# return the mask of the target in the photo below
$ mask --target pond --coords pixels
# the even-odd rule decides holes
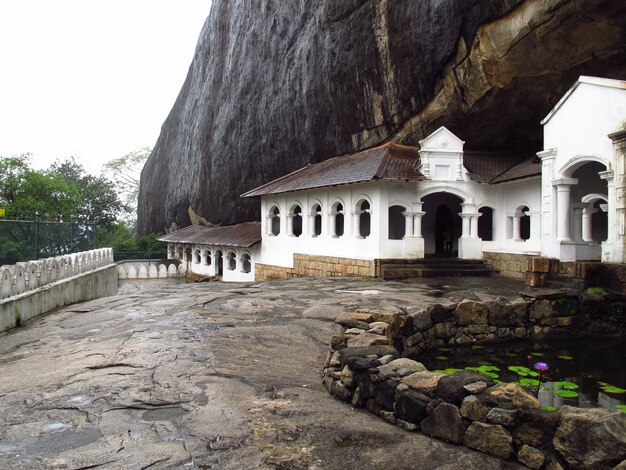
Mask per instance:
[[[618,410],[626,413],[626,340],[611,338],[587,338],[562,341],[521,341],[495,345],[463,347],[444,347],[422,353],[417,359],[430,370],[449,374],[462,369],[476,370],[498,381],[521,383],[537,396],[545,409],[556,409],[563,405],[569,405],[584,408],[601,406],[610,410]]]

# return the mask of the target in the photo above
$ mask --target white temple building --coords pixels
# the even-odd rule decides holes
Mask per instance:
[[[191,226],[160,238],[168,242],[169,257],[183,259],[191,272],[209,276],[223,274],[223,279],[237,281],[311,275],[351,276],[356,275],[379,276],[381,264],[401,260],[418,260],[427,257],[457,257],[463,260],[496,259],[505,255],[507,260],[532,256],[554,258],[563,262],[589,260],[616,263],[626,263],[626,239],[624,234],[626,206],[626,82],[592,77],[580,77],[544,120],[544,149],[535,155],[464,152],[464,141],[443,126],[420,142],[420,148],[403,146],[392,142],[356,153],[335,157],[301,169],[245,193],[242,197],[260,197],[262,221],[227,227]]]

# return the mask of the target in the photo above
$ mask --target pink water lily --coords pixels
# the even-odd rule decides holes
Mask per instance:
[[[547,371],[549,368],[548,364],[544,362],[538,362],[534,364],[534,368],[538,371],[543,372]]]

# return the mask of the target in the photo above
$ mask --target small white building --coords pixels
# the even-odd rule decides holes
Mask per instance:
[[[255,261],[258,257],[261,238],[261,224],[257,222],[248,222],[232,226],[220,227],[208,227],[200,225],[193,225],[168,234],[158,239],[168,243],[168,259],[178,259],[186,263],[186,272],[206,277],[221,276],[224,281],[238,282],[255,280]]]
[[[209,237],[217,228],[187,228],[161,238],[169,243],[170,257],[184,258],[185,249],[190,251],[189,271],[206,275],[223,274],[223,280],[245,280],[308,275],[378,275],[380,263],[401,260],[414,260],[432,256],[471,259],[535,255],[556,258],[562,261],[591,260],[626,263],[624,220],[626,209],[626,81],[581,77],[544,120],[544,150],[535,155],[465,152],[464,142],[443,126],[420,142],[420,149],[390,142],[367,150],[333,158],[301,169],[245,193],[242,197],[260,197],[262,219],[254,225],[257,235],[244,244],[237,238],[243,224],[220,228],[237,242]],[[222,254],[233,269],[220,271],[213,262],[206,263],[205,252]],[[242,270],[242,254],[250,266]],[[188,237],[186,230],[203,236]]]

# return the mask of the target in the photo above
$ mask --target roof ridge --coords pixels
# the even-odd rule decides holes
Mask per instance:
[[[249,197],[248,194],[259,190],[269,185],[303,171],[313,164],[310,163],[305,166],[298,169],[290,173],[284,175],[276,179],[270,181],[248,191],[240,195],[239,197]],[[323,163],[324,162],[319,162],[315,164]]]
[[[513,168],[518,165],[524,161],[528,158],[528,155],[524,155],[512,165],[496,175],[488,181],[488,184],[500,177],[502,175],[509,171]]]

